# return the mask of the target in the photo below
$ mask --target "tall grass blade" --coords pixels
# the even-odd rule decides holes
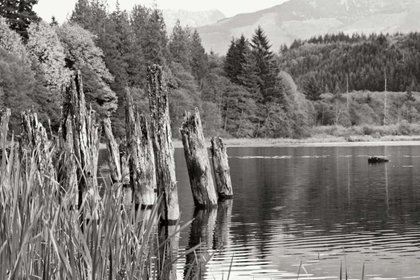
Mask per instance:
[[[297,273],[297,279],[299,279],[301,267],[302,267],[302,259],[300,259],[300,261]]]
[[[365,268],[365,264],[363,261],[362,271],[361,280],[364,280]]]
[[[230,276],[233,264],[234,254],[232,254],[232,256],[229,268],[227,279],[228,280],[230,279]]]

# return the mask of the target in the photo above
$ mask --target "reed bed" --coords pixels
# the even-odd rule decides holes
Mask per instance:
[[[118,183],[106,187],[100,192],[99,187],[89,188],[84,196],[81,208],[77,207],[77,189],[66,190],[60,182],[59,151],[56,141],[40,141],[28,146],[18,145],[12,136],[7,134],[7,123],[0,128],[1,167],[0,172],[0,279],[167,279],[176,258],[172,251],[171,236],[178,234],[182,228],[177,225],[170,235],[158,234],[165,231],[159,229],[158,203],[151,209],[137,211],[132,207],[123,203],[122,185]]]

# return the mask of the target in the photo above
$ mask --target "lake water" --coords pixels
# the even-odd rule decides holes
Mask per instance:
[[[216,210],[195,212],[182,148],[175,151],[182,223],[195,219],[194,222],[181,233],[179,241],[180,253],[201,243],[196,256],[191,254],[178,260],[177,267],[178,279],[182,279],[190,267],[205,279],[227,279],[230,270],[230,279],[297,279],[298,270],[300,279],[339,279],[341,266],[344,280],[346,270],[349,279],[361,279],[363,268],[365,279],[420,279],[420,147],[338,147],[228,148],[229,160],[234,191],[234,201],[222,203]],[[384,164],[368,165],[367,155],[387,155],[391,161]]]

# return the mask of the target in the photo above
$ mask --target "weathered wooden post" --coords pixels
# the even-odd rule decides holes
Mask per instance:
[[[129,160],[130,172],[130,181],[136,205],[140,205],[144,208],[151,208],[156,201],[156,195],[155,191],[157,187],[156,180],[155,160],[149,128],[145,117],[139,114],[133,103],[133,99],[130,91],[126,90],[126,122],[127,146],[130,156]]]
[[[133,192],[130,186],[130,176],[128,158],[127,152],[127,148],[124,143],[118,144],[112,132],[112,127],[110,118],[108,116],[103,119],[103,126],[109,157],[108,162],[110,170],[111,179],[113,184],[117,183],[120,184],[123,200],[123,204],[128,206],[132,204],[132,194]]]
[[[64,143],[62,146],[71,145],[72,143],[77,169],[78,191],[78,206],[81,207],[83,200],[83,195],[87,188],[93,188],[97,187],[97,170],[99,151],[99,125],[96,112],[94,110],[86,108],[85,97],[83,90],[82,78],[79,70],[72,74],[71,80],[69,85],[65,90],[63,106],[61,129]],[[73,137],[72,141],[67,137]],[[71,152],[70,146],[67,152]],[[71,130],[71,134],[68,133]]]
[[[106,143],[109,156],[108,163],[109,161],[110,172],[111,178],[113,183],[121,182],[122,179],[121,162],[119,147],[112,132],[111,120],[108,116],[103,119],[103,126]]]
[[[229,199],[233,198],[233,192],[230,174],[230,170],[228,162],[228,158],[226,148],[223,142],[222,138],[214,136],[211,140],[211,150],[213,167],[217,189],[217,192],[219,199]]]
[[[153,145],[155,154],[157,182],[158,188],[158,194],[163,196],[163,200],[161,204],[161,218],[169,224],[175,223],[179,218],[179,209],[177,183],[175,169],[174,150],[171,131],[169,114],[168,91],[162,67],[157,65],[154,65],[148,68],[148,87],[149,101],[151,116],[151,125],[153,133]]]
[[[184,119],[180,131],[184,148],[184,152],[187,165],[194,202],[197,207],[209,207],[217,205],[217,196],[211,171],[208,152],[206,146],[199,112],[196,107],[194,113],[185,112]]]
[[[127,205],[131,205],[133,202],[133,191],[131,187],[130,180],[130,166],[129,161],[130,157],[129,152],[127,145],[126,138],[125,140],[121,142],[119,146],[120,156],[121,165],[122,179],[123,189],[122,189],[124,201],[123,203],[127,206]]]
[[[70,193],[71,201],[68,202],[70,208],[75,208],[78,204],[78,190],[77,169],[76,160],[74,154],[74,142],[72,122],[70,118],[63,123],[62,122],[59,134],[63,135],[59,139],[60,155],[59,164],[58,181],[62,187],[64,192]]]

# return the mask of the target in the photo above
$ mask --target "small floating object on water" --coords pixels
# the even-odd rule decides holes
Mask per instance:
[[[368,163],[372,163],[370,164],[376,163],[380,163],[389,162],[389,160],[383,157],[374,156],[370,156],[368,159]]]

